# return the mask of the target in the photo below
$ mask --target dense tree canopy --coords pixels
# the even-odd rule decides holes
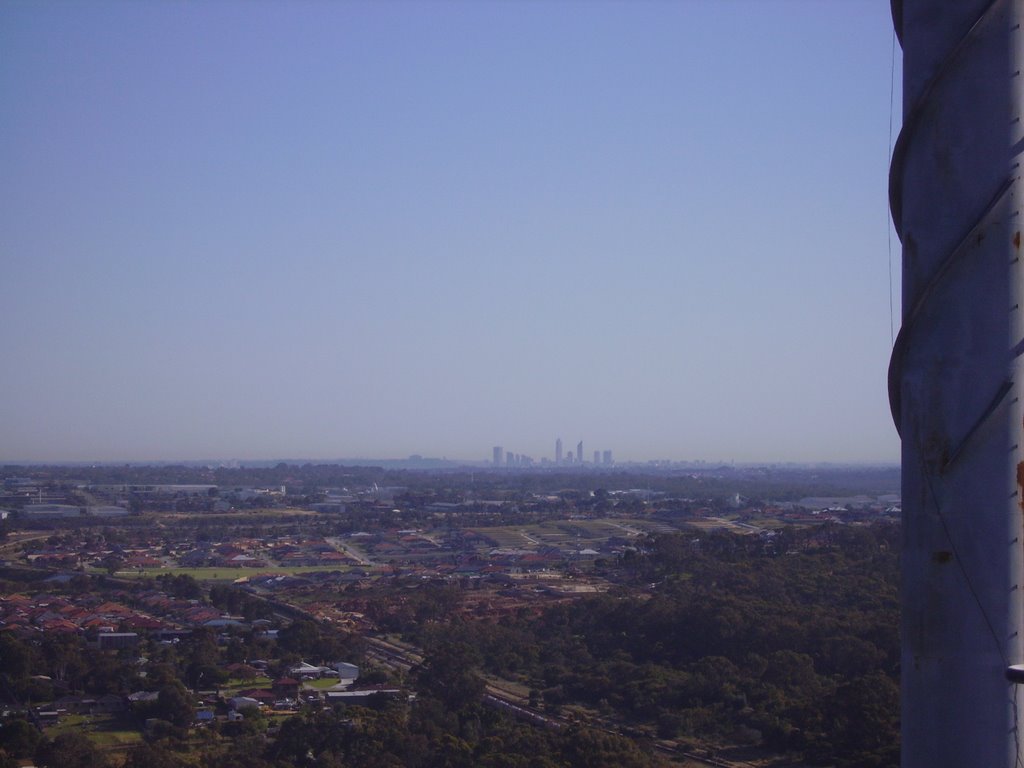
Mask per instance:
[[[894,766],[898,761],[898,626],[896,530],[884,528],[788,532],[776,541],[721,535],[699,539],[678,535],[656,537],[641,554],[624,559],[623,567],[631,571],[632,587],[551,608],[537,618],[506,619],[496,623],[455,621],[416,629],[417,638],[439,645],[444,639],[473,647],[481,655],[484,667],[504,676],[521,679],[537,691],[537,700],[554,711],[573,701],[639,724],[653,725],[660,737],[758,743],[777,749],[802,751],[817,762],[850,765]]]

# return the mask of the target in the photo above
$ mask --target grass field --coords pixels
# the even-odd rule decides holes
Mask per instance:
[[[141,743],[143,739],[141,733],[137,730],[97,730],[90,733],[90,738],[96,743],[101,746],[106,747],[127,746]]]
[[[140,570],[130,570],[118,571],[115,575],[120,578],[132,578],[155,577],[168,574],[173,575],[187,575],[199,581],[232,581],[245,577],[249,578],[262,574],[280,574],[299,575],[305,573],[329,571],[338,571],[345,572],[349,571],[349,566],[297,566],[293,567],[237,568],[200,567],[194,568],[152,568]],[[103,569],[93,568],[90,572],[96,574],[104,573]]]
[[[630,520],[625,523],[631,528],[634,528],[646,534],[669,534],[679,532],[680,528],[662,521],[648,520]]]
[[[760,528],[771,529],[781,529],[787,527],[788,524],[774,518],[759,518],[757,519],[748,520],[750,524]]]
[[[302,683],[302,687],[307,688],[312,688],[318,690],[323,690],[331,688],[338,685],[340,683],[340,679],[336,678],[322,678],[318,679],[308,680]]]
[[[566,533],[572,536],[590,540],[597,539],[606,539],[613,536],[628,537],[629,533],[620,526],[601,520],[574,520],[559,522],[558,527]]]
[[[47,729],[51,735],[67,732],[83,732],[98,745],[105,747],[111,747],[133,745],[141,742],[142,736],[129,717],[106,714],[88,715],[70,714],[63,717],[58,724]]]
[[[228,679],[230,680],[218,689],[223,693],[230,693],[240,690],[267,688],[271,686],[273,681],[269,677],[262,676],[249,679],[235,678]]]
[[[501,548],[522,549],[531,548],[530,542],[524,537],[520,529],[512,528],[494,527],[496,528],[481,528],[473,529],[475,532],[485,537],[497,547]]]
[[[632,538],[664,526],[660,524],[651,524],[646,521],[596,519],[592,520],[559,520],[524,526],[492,527],[473,528],[473,531],[485,537],[498,547],[533,550],[546,546],[561,547],[574,546],[577,539],[582,544],[591,545],[605,541],[611,537]]]
[[[739,525],[732,521],[723,517],[721,518],[715,518],[686,521],[688,526],[704,531],[721,530],[726,530],[743,535],[747,535],[755,532],[750,528]]]
[[[229,512],[213,513],[202,513],[202,520],[206,522],[238,522],[239,517],[305,517],[314,516],[321,514],[314,511],[295,508],[272,509],[241,509]],[[195,512],[142,512],[143,516],[158,518],[171,521],[175,519],[185,519],[195,523],[197,516]]]

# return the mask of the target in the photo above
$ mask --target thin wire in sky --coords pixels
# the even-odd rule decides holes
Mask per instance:
[[[893,295],[893,279],[892,228],[888,200],[886,200],[886,220],[888,251],[888,285],[891,346],[895,345],[895,321]],[[893,123],[895,75],[896,32],[894,27],[892,35],[891,54],[890,89],[889,121],[887,155],[889,164],[891,163],[893,142]]]

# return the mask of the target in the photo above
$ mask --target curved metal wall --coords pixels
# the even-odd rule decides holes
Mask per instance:
[[[902,761],[904,768],[1024,766],[1024,691],[1007,680],[1007,667],[1022,663],[1021,613],[1024,542],[1024,434],[1021,357],[1024,348],[1019,165],[1024,136],[1019,115],[1022,95],[1020,0],[907,0],[893,3],[893,16],[904,51],[904,126],[896,145],[890,173],[890,202],[894,223],[903,245],[903,321],[890,366],[890,403],[902,439],[903,497],[902,670]]]

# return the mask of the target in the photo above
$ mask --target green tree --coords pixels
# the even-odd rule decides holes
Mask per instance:
[[[37,729],[24,719],[5,720],[0,728],[0,749],[4,750],[8,755],[18,758],[28,758],[33,756],[43,738]]]
[[[77,636],[62,633],[51,635],[44,635],[41,646],[41,650],[48,671],[55,680],[66,681],[74,687],[81,688],[81,680],[87,668],[81,652],[81,646]]]
[[[854,680],[838,689],[830,707],[831,721],[824,740],[838,757],[836,764],[845,768],[886,768],[897,765],[899,760],[898,686],[888,676],[874,672]]]
[[[158,743],[153,744],[144,744],[137,747],[130,752],[122,768],[185,768],[188,764],[174,752]]]
[[[33,659],[33,653],[30,647],[18,639],[10,632],[0,633],[0,674],[5,675],[10,680],[17,680],[31,674]]]
[[[125,560],[116,554],[111,554],[104,557],[101,562],[102,566],[109,576],[113,576],[120,570],[123,568]]]
[[[485,685],[477,670],[481,660],[480,654],[474,647],[464,642],[454,641],[438,644],[427,652],[424,662],[417,673],[417,687],[420,692],[439,700],[448,710],[457,711],[470,707],[478,703],[485,689]]]
[[[110,693],[119,694],[126,693],[141,686],[142,683],[134,668],[116,657],[100,651],[92,651],[84,655],[87,667],[83,677],[83,688],[91,693],[104,694]]]
[[[186,728],[191,725],[195,717],[195,706],[192,696],[182,684],[178,683],[166,686],[159,691],[157,700],[152,710],[152,716],[166,720],[180,728]]]
[[[306,619],[298,619],[287,627],[280,630],[278,634],[278,645],[283,649],[299,655],[300,657],[309,658],[313,656],[320,642],[320,627],[313,621]]]
[[[75,731],[58,734],[52,741],[43,741],[37,749],[34,760],[42,768],[109,768],[109,762],[100,750],[84,735]]]

